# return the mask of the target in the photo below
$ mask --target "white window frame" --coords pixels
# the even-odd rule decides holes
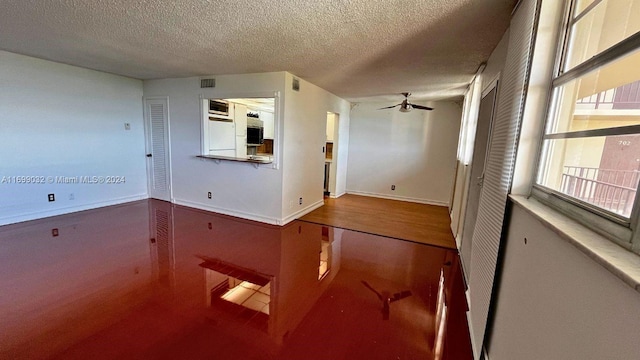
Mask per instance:
[[[555,134],[547,134],[543,129],[539,149],[531,192],[533,197],[606,237],[625,248],[640,255],[640,197],[640,191],[636,191],[635,199],[631,215],[627,218],[610,212],[537,183],[542,164],[542,157],[546,156],[544,143],[544,139],[612,135],[612,128],[571,133]],[[580,19],[573,16],[575,0],[566,2],[564,20],[557,43],[556,58],[553,76],[550,82],[550,87],[544,129],[546,129],[549,122],[554,120],[553,107],[557,98],[554,91],[561,86],[640,48],[640,31],[567,71],[563,70],[572,24]],[[640,133],[640,124],[622,129],[614,130],[615,135],[625,133]],[[603,0],[596,0],[584,10],[583,14],[589,11],[599,4]]]

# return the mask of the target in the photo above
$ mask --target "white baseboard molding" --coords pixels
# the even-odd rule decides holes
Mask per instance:
[[[137,195],[96,202],[74,206],[53,209],[49,210],[32,212],[8,216],[0,218],[0,226],[45,218],[55,216],[62,215],[109,206],[146,199],[148,198],[148,194]]]
[[[482,351],[483,353],[483,359],[485,360],[489,360],[489,356],[486,350],[487,349],[483,347]]]
[[[249,220],[270,224],[275,225],[282,225],[282,220],[280,219],[245,212],[217,207],[205,204],[179,199],[173,199],[175,204],[198,209],[217,213],[236,217]]]
[[[469,326],[469,331],[472,348],[472,351],[474,355],[474,360],[480,360],[480,358],[475,358],[476,350],[478,345],[475,343],[474,338],[475,340],[473,329],[471,316],[470,311],[467,311],[466,313],[468,328]],[[467,290],[466,292],[467,302],[469,305],[469,291]],[[481,355],[481,351],[477,353]]]
[[[467,310],[466,314],[467,320],[470,336],[473,354],[474,354],[474,360],[489,360],[489,358],[486,347],[482,344],[476,344],[474,340],[475,339],[473,329],[472,323],[471,312]],[[467,289],[465,292],[466,301],[468,306],[470,307],[470,291]],[[475,353],[481,354],[475,359]],[[479,345],[482,348],[478,349]]]
[[[356,195],[373,197],[387,199],[404,201],[424,204],[448,207],[449,206],[448,202],[445,202],[434,200],[423,199],[410,197],[396,196],[391,196],[393,195],[375,193],[359,191],[351,190],[347,190],[346,193]]]
[[[338,198],[346,194],[346,192],[342,192],[342,193],[335,195],[336,194],[331,194],[330,197],[333,198]]]
[[[324,200],[319,200],[319,201],[284,218],[281,225],[285,225],[292,221],[309,213],[315,210],[324,205]]]

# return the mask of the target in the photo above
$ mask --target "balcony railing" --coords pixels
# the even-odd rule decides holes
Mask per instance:
[[[562,181],[560,189],[561,192],[568,195],[604,209],[627,217],[630,216],[640,176],[640,171],[636,170],[625,171],[585,167],[565,166],[562,176]]]
[[[577,100],[576,105],[582,109],[640,109],[640,81],[635,81],[635,82],[623,85],[613,89],[609,89],[593,95]]]

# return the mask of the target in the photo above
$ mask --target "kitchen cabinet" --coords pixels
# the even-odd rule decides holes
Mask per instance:
[[[233,118],[236,125],[236,136],[245,136],[246,138],[247,132],[247,108],[245,105],[237,104],[233,104],[235,109]]]
[[[261,121],[262,120],[263,121],[264,131],[264,138],[267,139],[274,139],[274,113],[265,111],[259,111],[259,116]]]
[[[247,156],[247,106],[239,104],[234,104],[235,112],[234,111],[235,135],[235,156],[243,158]]]
[[[213,121],[209,120],[209,151],[228,150],[234,150],[236,146],[236,131],[235,126],[233,122],[223,121]]]

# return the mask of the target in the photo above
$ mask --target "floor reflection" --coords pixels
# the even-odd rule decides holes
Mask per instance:
[[[293,359],[400,358],[471,359],[463,286],[455,251],[297,221],[281,228],[150,200],[2,227],[0,229],[0,297],[0,358],[154,358]]]

